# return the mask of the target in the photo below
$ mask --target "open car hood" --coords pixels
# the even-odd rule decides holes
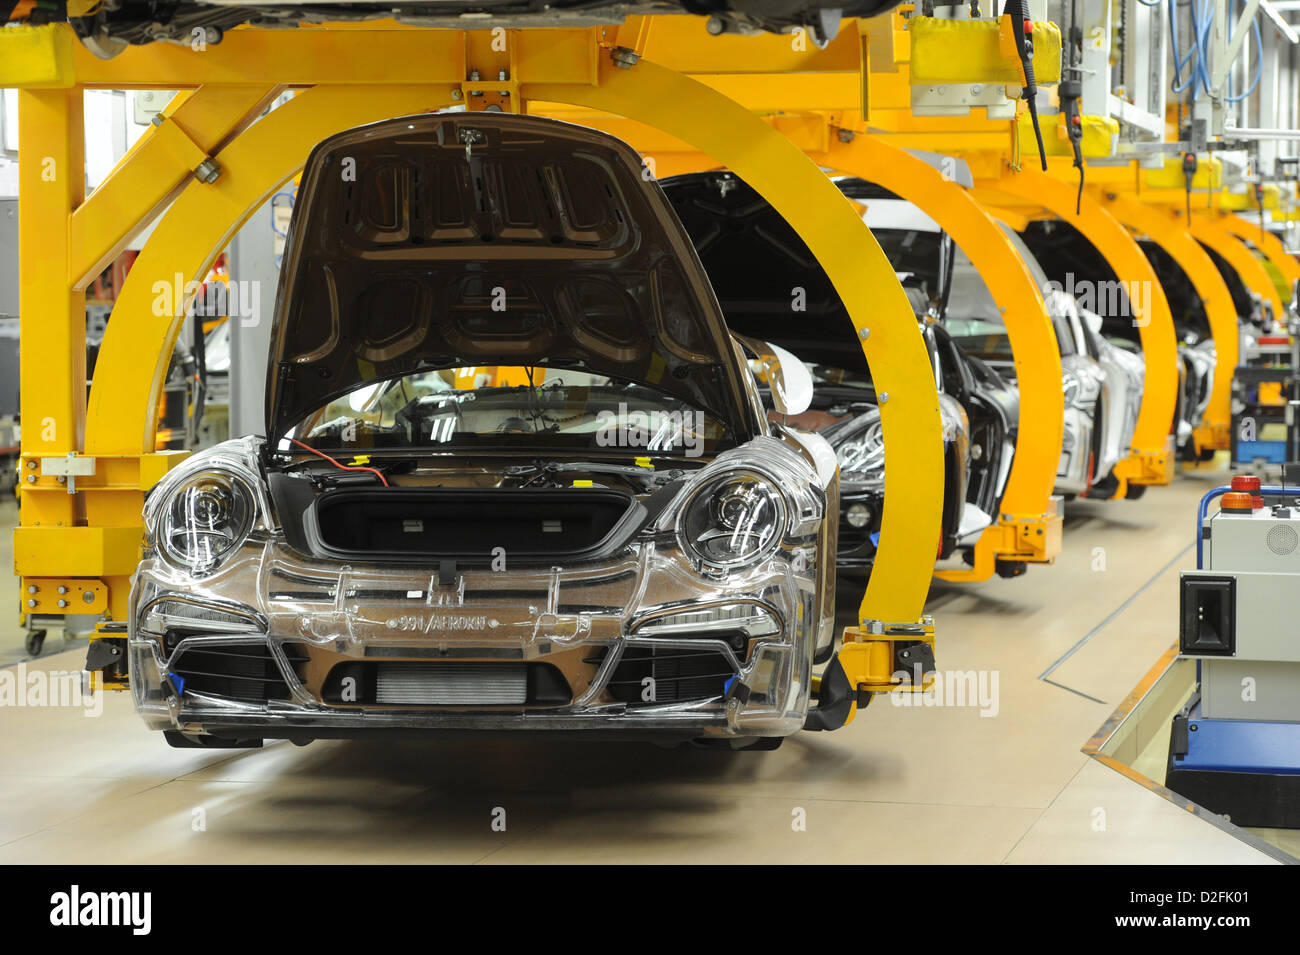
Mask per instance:
[[[635,150],[609,135],[566,123],[505,113],[463,112],[414,115],[347,131],[319,143],[307,160],[286,247],[276,301],[267,387],[267,436],[273,443],[307,415],[359,386],[429,368],[504,365],[577,368],[650,386],[712,415],[741,442],[755,433],[721,311],[690,241]]]

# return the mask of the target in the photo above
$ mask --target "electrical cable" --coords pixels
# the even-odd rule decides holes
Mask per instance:
[[[1078,34],[1078,21],[1077,0],[1072,0],[1070,7],[1070,28],[1067,35],[1068,51],[1065,66],[1067,70],[1075,74],[1074,78],[1067,79],[1063,76],[1058,85],[1058,97],[1073,155],[1073,166],[1078,169],[1079,179],[1076,200],[1076,215],[1081,215],[1081,205],[1085,182],[1085,174],[1082,150],[1082,117],[1081,112],[1082,82],[1078,77],[1082,73],[1079,58],[1081,38]]]
[[[1032,27],[1028,4],[1028,0],[1006,0],[1003,10],[1003,15],[1010,15],[1013,35],[1016,42],[1025,84],[1022,90],[1022,97],[1026,102],[1039,153],[1042,171],[1047,171],[1048,167],[1036,102],[1037,88],[1034,74],[1033,57],[1034,50],[1032,38],[1029,34]]]
[[[386,487],[390,486],[382,472],[375,468],[359,465],[345,465],[334,458],[296,439],[288,438],[290,442],[319,457],[324,459],[336,467],[348,471],[364,471],[372,473],[378,477],[382,484]]]

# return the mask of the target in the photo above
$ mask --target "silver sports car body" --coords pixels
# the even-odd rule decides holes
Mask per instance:
[[[833,654],[833,565],[838,497],[835,456],[825,439],[768,422],[749,362],[793,415],[809,393],[806,371],[782,372],[780,350],[731,338],[691,243],[634,150],[605,134],[548,120],[495,113],[445,113],[407,117],[349,131],[319,144],[308,159],[284,259],[268,366],[266,438],[237,438],[194,456],[168,475],[146,501],[148,545],[134,582],[126,644],[130,684],[140,714],[175,745],[255,745],[264,738],[311,738],[436,730],[542,730],[759,745],[799,730],[814,713],[812,666]]]

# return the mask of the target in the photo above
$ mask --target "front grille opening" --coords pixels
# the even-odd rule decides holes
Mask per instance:
[[[323,702],[342,705],[409,706],[551,706],[568,704],[572,699],[572,691],[562,672],[552,664],[536,662],[350,661],[332,666],[321,693]]]
[[[197,692],[245,702],[261,702],[292,699],[292,694],[266,643],[228,643],[212,642],[188,646],[175,656],[170,668],[172,673],[184,680],[184,693]],[[285,644],[284,649],[290,664],[296,668],[307,662],[307,656],[297,644]],[[169,633],[165,642],[169,655],[184,635]]]
[[[727,656],[718,650],[694,649],[689,647],[629,646],[625,650],[607,686],[607,690],[614,698],[631,706],[647,706],[670,703],[707,700],[723,696],[726,682],[737,673]]]

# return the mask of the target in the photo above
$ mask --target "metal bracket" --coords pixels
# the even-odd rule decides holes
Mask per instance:
[[[1173,455],[1171,449],[1167,448],[1159,451],[1133,451],[1118,463],[1115,469],[1116,476],[1120,479],[1121,487],[1117,492],[1117,496],[1123,496],[1126,489],[1123,485],[1166,485],[1171,482],[1173,473]]]
[[[858,627],[846,627],[843,632],[838,658],[851,686],[858,692],[889,692],[893,691],[922,692],[933,685],[935,632],[933,618],[927,615],[917,622],[893,623],[867,619]],[[913,662],[920,663],[920,670],[914,671],[911,666]],[[918,684],[914,678],[916,672],[920,672],[921,680]]]
[[[55,476],[59,478],[59,483],[66,483],[66,492],[71,495],[76,493],[75,481],[78,476],[93,476],[96,472],[96,459],[92,457],[82,456],[70,451],[65,457],[45,457],[40,459],[42,476]]]
[[[216,161],[197,145],[187,132],[177,123],[165,114],[160,113],[153,116],[151,122],[155,130],[154,135],[165,136],[168,145],[185,163],[193,172],[198,181],[208,184],[215,182],[221,174],[221,167]]]

